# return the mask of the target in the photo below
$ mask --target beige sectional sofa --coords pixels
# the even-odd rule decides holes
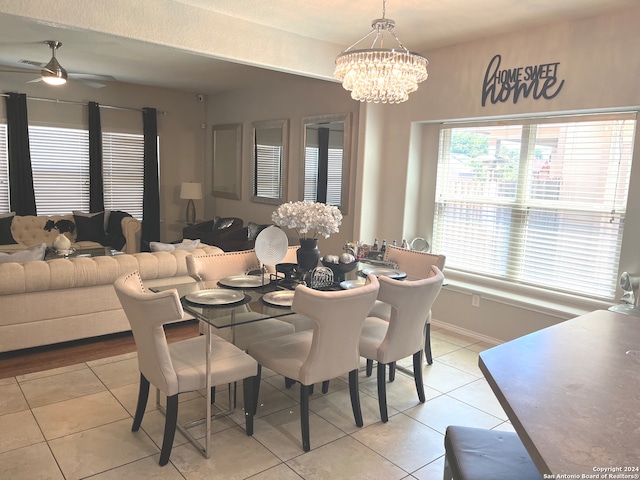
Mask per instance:
[[[15,252],[38,244],[45,243],[50,247],[59,233],[54,229],[47,231],[43,229],[49,219],[55,222],[62,220],[68,220],[75,223],[73,215],[59,215],[54,216],[14,216],[11,225],[11,234],[17,243],[0,245],[0,252]],[[125,217],[120,221],[122,232],[126,241],[125,245],[120,250],[126,253],[133,253],[140,252],[141,222],[133,217]],[[101,247],[100,243],[88,240],[77,242],[78,234],[77,227],[74,232],[65,234],[70,238],[73,248],[90,248]]]
[[[0,264],[0,352],[15,350],[130,330],[128,322],[117,298],[113,286],[114,281],[123,274],[139,269],[146,286],[193,282],[187,272],[186,255],[200,255],[223,252],[219,248],[203,245],[194,250],[179,250],[163,252],[126,254],[99,257],[59,258],[51,260]]]

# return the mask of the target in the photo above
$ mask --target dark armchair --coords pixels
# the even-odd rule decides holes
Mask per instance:
[[[247,233],[243,226],[244,223],[242,219],[234,217],[228,217],[224,218],[216,217],[214,219],[185,227],[183,230],[183,238],[190,239],[200,239],[202,243],[213,246],[217,246],[225,251],[231,251],[230,247],[239,240],[246,240]]]
[[[243,219],[232,217],[222,218],[216,217],[216,219],[183,228],[183,237],[190,239],[200,239],[202,243],[219,247],[225,252],[249,250],[255,248],[255,240],[257,236],[268,224],[262,225],[251,222],[245,227],[243,227]]]

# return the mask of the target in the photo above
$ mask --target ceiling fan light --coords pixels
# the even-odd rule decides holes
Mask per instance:
[[[66,83],[67,79],[67,73],[65,69],[61,66],[54,56],[49,63],[44,67],[41,73],[42,75],[42,80],[48,84],[53,85],[62,85]]]

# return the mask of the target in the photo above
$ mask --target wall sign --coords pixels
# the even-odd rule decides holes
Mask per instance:
[[[497,54],[490,61],[485,73],[482,94],[482,106],[486,106],[487,98],[493,104],[512,100],[515,105],[520,97],[527,98],[531,95],[536,100],[541,98],[552,99],[559,93],[564,85],[564,79],[558,83],[557,75],[559,62],[506,69],[501,69],[501,55]]]

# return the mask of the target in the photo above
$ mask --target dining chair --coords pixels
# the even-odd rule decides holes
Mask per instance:
[[[356,289],[339,291],[317,291],[302,285],[296,287],[292,306],[292,310],[310,318],[313,323],[313,329],[255,343],[250,346],[248,353],[258,361],[258,379],[260,378],[261,368],[265,367],[287,378],[300,383],[300,414],[302,445],[304,451],[310,451],[309,414],[309,398],[313,385],[320,382],[324,383],[348,372],[351,403],[356,425],[360,428],[363,424],[358,385],[359,349],[358,344],[363,323],[377,296],[379,287],[378,279],[374,275],[369,275],[365,286]]]
[[[150,383],[166,395],[166,409],[160,409],[165,415],[164,433],[159,465],[168,464],[177,427],[207,457],[209,452],[187,431],[188,426],[177,425],[179,394],[206,388],[206,355],[208,346],[204,335],[168,344],[163,327],[165,323],[176,321],[183,317],[183,310],[176,289],[155,293],[147,291],[142,282],[139,272],[135,271],[120,277],[115,281],[114,288],[131,327],[136,345],[140,379],[138,399],[132,429],[135,433],[140,428],[148,398]],[[232,344],[218,337],[211,336],[210,373],[210,386],[230,384],[240,380],[244,381],[245,426],[247,435],[253,435],[253,416],[255,412],[255,394],[257,363],[254,359]]]
[[[399,269],[407,273],[407,278],[412,280],[426,278],[430,273],[430,268],[433,264],[442,272],[445,266],[446,256],[441,254],[433,254],[426,252],[410,250],[391,245],[386,248],[384,256],[384,261],[393,263],[397,265]],[[431,323],[431,310],[427,312],[425,327],[425,341],[424,348],[426,361],[430,366],[433,362],[430,337]],[[385,319],[390,317],[391,309],[389,305],[379,301],[376,303],[370,315]],[[389,373],[393,377],[393,366]]]
[[[260,270],[260,264],[254,250],[235,252],[228,252],[205,255],[191,255],[186,257],[188,274],[197,281],[203,281],[214,284],[224,278],[233,275],[243,275],[255,270]],[[247,307],[244,312],[236,312],[236,321],[260,320],[252,323],[247,323],[227,328],[221,328],[211,327],[214,334],[232,342],[241,349],[246,350],[251,343],[263,339],[284,335],[295,332],[295,326],[290,323],[276,319],[259,320],[263,316],[259,313],[253,312]]]
[[[413,374],[420,403],[425,403],[424,386],[422,380],[422,361],[423,337],[425,330],[425,312],[429,311],[441,288],[444,276],[436,266],[431,266],[432,275],[426,279],[401,281],[380,276],[378,299],[392,306],[389,320],[369,316],[364,323],[359,343],[360,355],[367,359],[367,374],[370,374],[372,361],[377,361],[377,385],[380,414],[383,422],[388,422],[386,395],[386,366],[409,356],[413,356]]]

